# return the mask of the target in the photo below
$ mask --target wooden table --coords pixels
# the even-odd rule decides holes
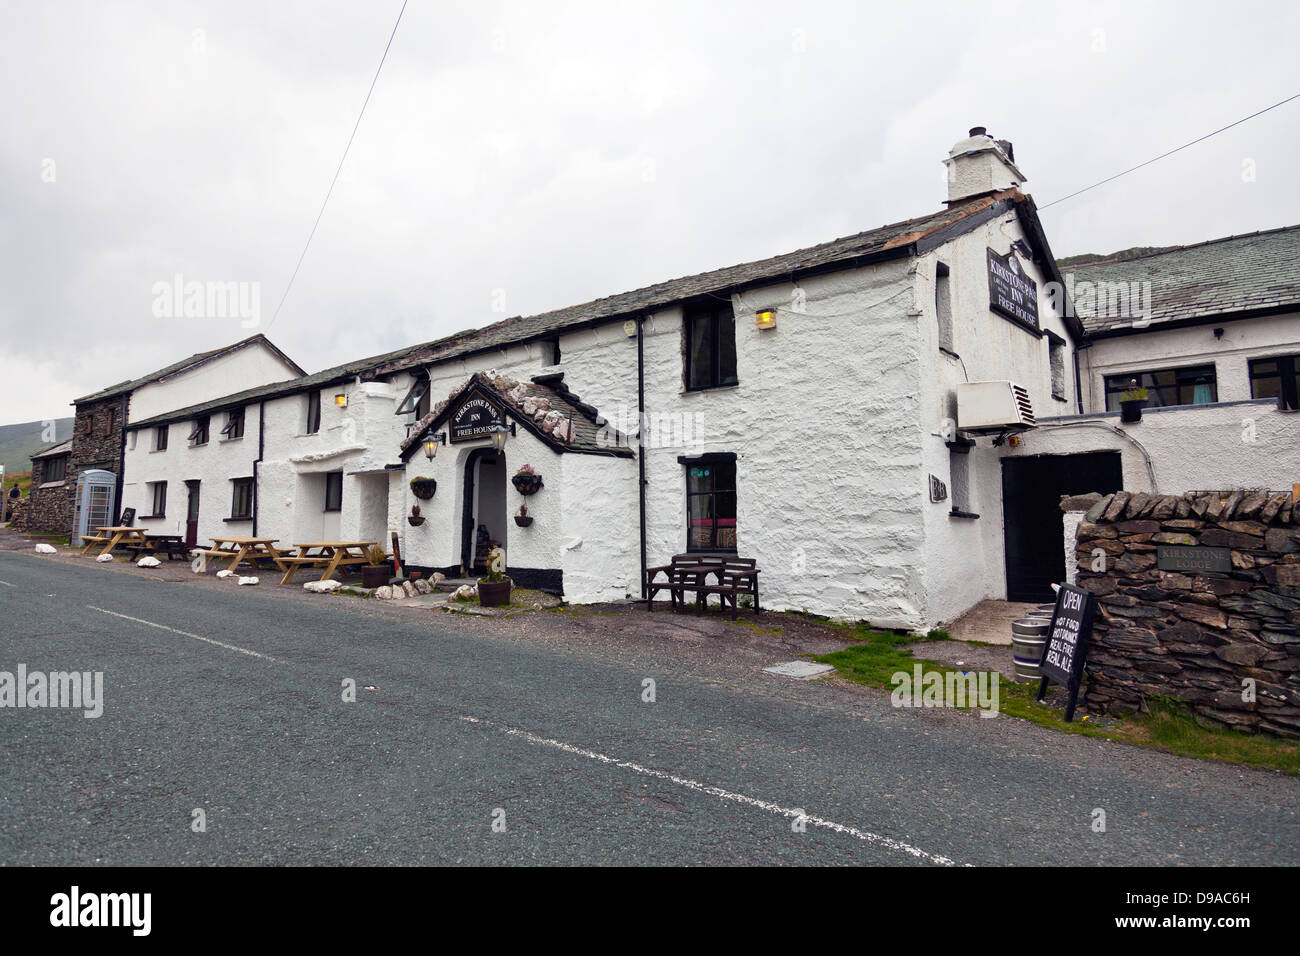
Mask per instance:
[[[329,580],[340,566],[368,564],[367,550],[378,545],[373,541],[329,541],[300,543],[294,544],[298,551],[296,555],[281,554],[277,559],[277,565],[286,571],[280,584],[288,584],[300,566],[325,567],[320,580]]]
[[[241,562],[247,561],[255,567],[255,560],[260,557],[268,558],[278,564],[280,559],[280,553],[272,546],[278,539],[232,536],[228,537],[212,537],[213,547],[199,551],[202,555],[219,560],[230,557],[229,570],[234,571]]]
[[[100,554],[108,554],[125,541],[129,543],[143,543],[145,539],[145,529],[141,527],[127,526],[108,526],[95,528],[99,535],[84,537],[85,546],[82,553],[87,555],[96,544],[106,543]]]

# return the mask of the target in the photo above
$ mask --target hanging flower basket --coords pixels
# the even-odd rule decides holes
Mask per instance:
[[[524,473],[514,475],[512,482],[521,495],[529,496],[538,492],[543,486],[543,481],[540,475]]]
[[[413,493],[416,497],[427,500],[432,498],[436,491],[437,483],[435,479],[424,477],[417,477],[410,480],[410,486]]]
[[[534,520],[533,516],[520,514],[522,515],[514,515],[514,520],[517,526],[524,527],[530,526]]]

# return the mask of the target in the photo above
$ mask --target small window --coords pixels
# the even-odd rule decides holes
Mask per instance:
[[[685,316],[685,379],[688,391],[734,385],[738,383],[734,312],[730,304],[688,311]]]
[[[543,367],[558,366],[561,361],[560,339],[557,337],[542,342],[541,347]]]
[[[735,458],[720,457],[684,461],[686,467],[688,551],[735,551],[737,547],[736,528],[736,465]]]
[[[1066,401],[1065,370],[1065,341],[1053,335],[1048,335],[1051,390],[1051,397],[1056,400]]]
[[[232,500],[231,519],[248,519],[252,517],[253,497],[253,490],[254,482],[252,477],[232,480]]]
[[[49,482],[62,481],[66,478],[69,455],[61,455],[52,458],[44,459],[42,478],[42,482]]]
[[[1275,398],[1279,399],[1280,407],[1290,410],[1300,409],[1300,355],[1289,355],[1249,361],[1249,369],[1252,399]]]
[[[113,432],[116,421],[116,417],[117,413],[116,409],[109,408],[107,418],[107,426],[105,434],[111,436]]]
[[[343,474],[340,470],[339,472],[326,473],[325,511],[342,511],[342,496]]]
[[[935,299],[939,345],[941,349],[951,353],[954,349],[952,309],[951,305],[950,270],[946,264],[939,262],[936,267]]]
[[[1136,385],[1147,390],[1146,405],[1152,407],[1209,404],[1217,401],[1217,384],[1214,364],[1153,371],[1136,372],[1104,377],[1107,411],[1117,411],[1120,407],[1121,395]]]
[[[319,432],[320,428],[321,404],[321,394],[319,390],[308,393],[306,400],[306,434],[315,434]]]
[[[969,515],[973,511],[970,491],[969,464],[970,456],[967,450],[960,451],[952,450],[950,454],[950,475],[949,488],[951,507],[951,513],[959,515]]]
[[[84,433],[88,436],[93,434],[95,416],[93,412],[88,414],[85,420],[85,426]]]
[[[188,439],[192,445],[205,445],[209,440],[209,432],[210,416],[203,416],[195,420],[193,427]]]
[[[155,518],[160,518],[165,517],[166,502],[167,496],[167,481],[149,483],[152,511],[148,517]]]
[[[415,378],[409,390],[396,409],[396,414],[415,414],[417,418],[423,418],[429,411],[430,382],[427,375],[420,375]]]
[[[163,425],[157,427],[155,431],[155,451],[162,451],[166,450],[168,446],[169,430],[169,425]]]
[[[226,426],[222,431],[222,435],[228,439],[235,439],[242,438],[244,434],[245,412],[244,408],[239,408],[228,413]]]

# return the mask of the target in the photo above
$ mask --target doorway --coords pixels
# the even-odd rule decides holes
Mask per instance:
[[[494,545],[506,546],[506,480],[504,456],[492,448],[472,450],[466,459],[462,521],[461,567],[464,573],[476,573],[485,569],[488,553]]]
[[[185,545],[191,549],[197,545],[200,492],[200,480],[190,480],[185,482],[187,490]]]
[[[1007,596],[1009,601],[1046,602],[1056,599],[1050,584],[1065,582],[1064,521],[1059,505],[1061,496],[1097,492],[1105,495],[1122,489],[1121,455],[1118,451],[1029,457],[1002,458],[1002,490]]]

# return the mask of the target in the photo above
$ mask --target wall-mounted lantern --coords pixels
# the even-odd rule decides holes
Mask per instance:
[[[346,408],[348,404],[348,396],[344,393],[339,393],[334,396],[334,403],[337,407]]]
[[[446,432],[441,432],[437,434],[427,437],[423,443],[424,452],[429,460],[433,460],[437,454],[439,445],[446,444]]]
[[[775,309],[767,309],[756,312],[755,317],[755,324],[758,329],[767,329],[776,327],[777,315]]]
[[[493,448],[498,452],[503,451],[507,436],[513,436],[516,434],[515,423],[511,421],[508,427],[504,424],[498,424],[490,432]]]

